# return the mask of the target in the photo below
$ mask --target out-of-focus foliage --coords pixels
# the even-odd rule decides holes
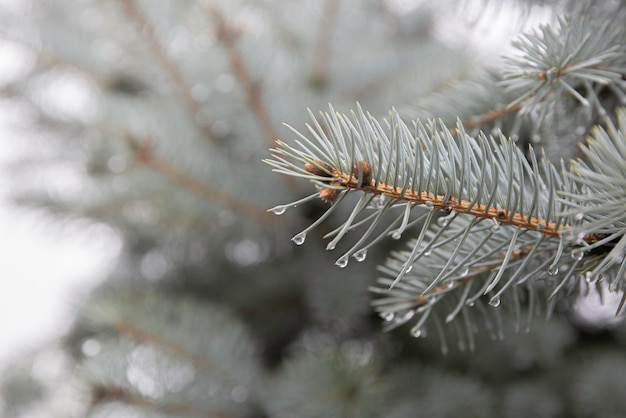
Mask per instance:
[[[278,138],[291,145],[299,138],[281,123],[306,131],[307,107],[315,111],[332,106],[345,114],[359,105],[381,122],[394,105],[405,124],[416,118],[441,118],[451,126],[458,118],[469,136],[476,138],[480,131],[498,136],[498,128],[522,149],[516,162],[534,158],[525,145],[542,150],[557,167],[559,158],[575,157],[586,134],[623,104],[623,73],[617,64],[594,79],[576,84],[569,75],[565,83],[541,84],[542,95],[517,101],[552,69],[535,66],[534,74],[514,70],[528,60],[507,49],[513,67],[502,73],[500,49],[486,51],[479,31],[506,21],[503,38],[515,38],[526,19],[544,11],[544,26],[520,44],[526,49],[539,48],[538,37],[552,43],[566,38],[570,26],[585,36],[585,29],[597,28],[578,55],[590,65],[580,66],[581,74],[597,71],[588,61],[595,51],[617,61],[624,45],[609,45],[623,29],[625,12],[620,3],[534,1],[530,2],[453,1],[343,0],[306,1],[234,0],[194,1],[181,0],[47,1],[35,0],[0,6],[0,41],[20,51],[21,73],[0,84],[2,102],[21,116],[15,139],[34,143],[31,156],[18,167],[16,200],[27,207],[51,213],[66,222],[87,219],[111,226],[124,245],[108,280],[82,303],[75,322],[67,337],[18,358],[0,378],[0,414],[12,417],[209,417],[360,417],[364,416],[419,417],[618,416],[625,373],[621,373],[626,332],[621,322],[595,322],[591,310],[574,315],[569,306],[555,304],[550,322],[535,318],[529,330],[525,325],[537,306],[525,301],[511,310],[476,302],[476,321],[446,321],[439,313],[415,339],[404,324],[386,334],[368,293],[389,250],[403,253],[406,244],[383,238],[366,257],[342,270],[334,266],[337,256],[326,251],[325,234],[336,234],[357,200],[335,208],[325,222],[308,232],[304,246],[290,241],[331,207],[316,196],[277,217],[266,209],[316,193],[306,181],[278,176],[262,163]],[[583,280],[576,292],[578,305],[599,298]],[[416,235],[420,222],[407,222],[402,238]],[[584,108],[580,97],[595,103]],[[350,250],[339,242],[336,252]],[[576,203],[585,207],[592,197]]]

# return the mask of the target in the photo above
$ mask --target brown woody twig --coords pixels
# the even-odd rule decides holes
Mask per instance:
[[[274,217],[270,216],[265,210],[247,201],[241,200],[234,197],[229,194],[210,185],[190,177],[180,171],[167,160],[156,155],[153,150],[149,141],[140,143],[128,136],[126,138],[135,154],[136,161],[139,163],[149,167],[165,177],[170,179],[192,193],[205,199],[210,202],[232,210],[248,217],[264,223],[271,222],[275,222]]]
[[[209,129],[209,121],[205,120],[201,121],[199,119],[203,114],[202,110],[198,103],[191,95],[191,89],[181,73],[179,68],[167,53],[157,36],[155,29],[138,6],[135,0],[122,0],[126,12],[129,17],[135,24],[139,32],[143,34],[146,40],[148,46],[170,80],[181,99],[188,113],[191,120],[205,137],[214,142],[219,138]]]

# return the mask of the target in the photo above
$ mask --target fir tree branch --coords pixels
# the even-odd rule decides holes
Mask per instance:
[[[232,210],[243,215],[261,222],[276,222],[273,218],[266,213],[266,211],[250,202],[238,199],[220,190],[205,183],[190,177],[180,171],[165,159],[155,154],[149,141],[141,143],[127,134],[125,138],[134,154],[137,162],[150,168],[167,178],[168,178],[193,194],[203,198],[210,202]]]
[[[512,141],[500,136],[500,145],[483,135],[473,138],[466,134],[461,123],[457,123],[458,138],[454,138],[445,126],[438,127],[433,121],[425,126],[418,122],[415,126],[415,136],[411,134],[396,112],[391,112],[387,131],[379,123],[360,109],[351,118],[335,113],[331,110],[331,114],[321,114],[322,127],[316,120],[315,128],[308,128],[317,140],[313,141],[296,132],[305,143],[298,141],[301,151],[279,141],[280,148],[274,150],[275,160],[267,160],[278,172],[311,179],[321,187],[320,198],[333,203],[341,192],[360,191],[389,200],[390,206],[405,205],[409,208],[423,205],[432,210],[444,210],[491,220],[498,225],[509,225],[539,232],[557,238],[560,230],[570,221],[557,216],[556,198],[557,188],[562,187],[559,174],[546,160],[542,162],[548,177],[539,176],[539,163],[535,160],[532,167]],[[291,205],[287,204],[273,209],[279,211]],[[530,179],[533,185],[526,185],[525,179]],[[549,193],[540,192],[545,187]]]
[[[593,240],[585,240],[586,244],[580,250],[582,254],[593,254],[604,246],[607,254],[598,262],[590,273],[591,277],[597,277],[607,271],[616,264],[622,269],[626,269],[626,214],[623,210],[626,206],[626,108],[617,111],[617,126],[607,118],[607,128],[596,126],[586,144],[580,147],[583,158],[572,161],[570,170],[567,175],[571,181],[578,183],[579,193],[561,193],[561,199],[566,208],[565,213],[575,217],[579,222],[568,230],[564,238],[572,242],[579,241],[581,236],[588,236],[593,231]],[[616,274],[610,286],[611,290],[615,291],[623,280],[623,274]]]
[[[626,142],[621,132],[626,130],[626,111],[618,115],[620,129],[613,127],[607,132],[596,130],[597,141],[584,152],[590,166],[577,161],[568,172],[563,163],[559,170],[545,158],[540,161],[529,151],[530,163],[512,140],[503,136],[487,138],[483,133],[473,137],[465,133],[463,123],[458,120],[454,136],[444,124],[415,122],[413,134],[394,110],[382,124],[360,109],[349,117],[331,109],[331,113],[320,114],[308,127],[312,140],[294,130],[298,137],[294,146],[280,142],[268,163],[279,173],[308,179],[318,186],[317,196],[331,204],[330,209],[317,221],[293,238],[295,244],[303,244],[307,232],[324,220],[353,191],[361,195],[343,224],[325,236],[332,239],[326,248],[332,251],[348,231],[363,230],[354,245],[337,260],[337,266],[346,267],[350,256],[362,262],[368,248],[387,235],[397,239],[413,224],[422,224],[417,237],[409,242],[407,251],[395,252],[380,270],[387,275],[371,290],[384,296],[374,302],[381,316],[393,318],[392,327],[401,325],[417,314],[419,318],[411,331],[415,336],[422,335],[424,325],[440,300],[453,307],[445,322],[450,322],[477,303],[480,297],[489,295],[489,304],[497,308],[508,294],[516,307],[520,304],[518,287],[523,286],[534,296],[536,280],[544,280],[550,312],[559,293],[572,292],[578,277],[591,275],[589,283],[595,283],[603,272],[619,270],[613,278],[612,289],[616,291],[621,284],[626,266],[626,221],[622,220],[626,185]],[[313,195],[299,201],[273,208],[276,214],[311,199]],[[384,217],[393,212],[393,208],[403,208],[385,224]]]
[[[560,29],[547,25],[532,33],[525,34],[513,44],[524,54],[508,59],[509,68],[505,72],[505,78],[501,83],[509,90],[520,94],[509,106],[525,102],[521,110],[526,113],[543,106],[543,116],[565,96],[572,96],[585,108],[598,110],[601,114],[607,115],[594,87],[598,85],[605,86],[620,99],[626,98],[626,85],[623,78],[626,73],[626,49],[623,41],[626,35],[622,26],[607,22],[598,27],[592,22],[586,19],[565,18],[559,20]]]
[[[207,139],[215,142],[219,139],[210,128],[210,121],[206,119],[202,110],[198,103],[191,95],[191,88],[183,76],[178,66],[171,58],[160,41],[153,26],[138,5],[135,0],[121,0],[126,13],[130,19],[136,26],[139,33],[144,35],[146,42],[152,53],[172,83],[175,89],[182,101],[187,111],[190,120]]]

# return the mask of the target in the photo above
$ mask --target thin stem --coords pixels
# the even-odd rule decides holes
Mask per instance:
[[[258,82],[254,80],[243,57],[237,48],[236,43],[238,36],[236,29],[229,25],[225,17],[221,11],[212,5],[207,5],[207,10],[215,19],[217,23],[217,31],[218,37],[226,47],[230,64],[235,76],[239,82],[247,98],[249,106],[264,133],[267,144],[273,148],[278,135],[271,118],[268,110],[262,99],[260,86]]]
[[[188,403],[166,403],[155,400],[130,391],[126,388],[121,386],[96,384],[93,388],[92,408],[106,402],[119,402],[144,408],[148,408],[162,413],[197,417],[234,418],[234,415],[227,412],[210,411],[200,405]]]
[[[479,128],[485,124],[489,123],[504,117],[510,114],[518,112],[521,108],[523,103],[518,103],[511,106],[500,109],[493,109],[475,117],[473,117],[463,122],[463,126],[466,130],[470,130]],[[458,131],[457,128],[451,128],[450,131],[453,135],[457,135]]]
[[[134,23],[140,33],[142,33],[152,53],[164,71],[171,81],[175,89],[182,101],[186,109],[190,119],[204,136],[211,141],[216,142],[218,138],[209,127],[209,122],[203,114],[202,110],[198,103],[191,95],[191,88],[181,73],[180,69],[167,53],[160,41],[153,26],[142,11],[138,6],[135,0],[121,0],[127,15]]]
[[[436,195],[424,191],[418,192],[407,188],[403,193],[401,188],[392,186],[380,181],[376,186],[372,184],[359,186],[358,179],[353,175],[335,170],[333,174],[333,183],[340,184],[348,189],[358,190],[377,195],[383,195],[391,199],[409,202],[415,205],[423,204],[430,202],[433,208],[450,210],[460,213],[470,214],[480,218],[491,219],[505,225],[512,225],[517,227],[540,232],[545,235],[558,238],[563,226],[557,226],[556,222],[547,222],[536,217],[526,217],[518,213],[511,214],[504,208],[498,209],[490,205],[488,209],[483,205],[477,203],[473,205],[471,201],[465,200],[460,200],[453,196],[446,200],[444,195]]]
[[[197,368],[209,374],[217,377],[228,384],[235,385],[241,383],[226,369],[224,369],[204,357],[194,353],[189,352],[185,346],[165,339],[161,336],[154,334],[138,328],[130,324],[118,321],[111,324],[115,330],[119,335],[123,335],[131,338],[135,340],[149,343],[159,347],[178,357],[189,361]]]
[[[241,200],[234,197],[225,192],[200,181],[192,178],[181,172],[168,161],[160,157],[154,153],[149,142],[140,143],[129,137],[126,138],[135,154],[137,162],[143,164],[175,182],[190,192],[211,202],[227,208],[261,222],[276,222],[276,220],[263,209],[247,201]]]
[[[315,87],[324,85],[327,80],[333,35],[337,20],[338,11],[340,0],[326,0],[324,3],[323,13],[320,20],[317,42],[314,56],[313,69],[311,75],[311,81]]]
[[[416,296],[414,300],[416,300],[420,306],[430,303],[433,296],[443,292],[450,292],[480,277],[482,273],[501,267],[502,263],[501,259],[497,259],[485,265],[475,267],[476,272],[462,278],[454,280],[452,286],[447,282],[437,286],[430,290],[427,295],[420,294]],[[512,251],[509,256],[509,261],[514,260],[519,260],[524,258],[531,252],[533,247],[531,245],[530,247],[517,249]]]

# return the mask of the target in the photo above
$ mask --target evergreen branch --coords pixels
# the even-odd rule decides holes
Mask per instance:
[[[626,84],[623,79],[626,74],[626,49],[623,42],[625,35],[623,27],[606,22],[600,27],[595,27],[591,22],[584,19],[559,19],[560,29],[548,25],[540,27],[539,31],[523,35],[514,45],[524,54],[519,57],[509,58],[509,69],[505,71],[505,80],[501,83],[510,90],[521,95],[509,105],[513,106],[525,102],[522,108],[522,112],[528,112],[540,105],[555,106],[563,96],[572,96],[583,106],[590,109],[596,108],[602,113],[606,113],[597,94],[595,85],[608,86],[618,97],[623,98],[626,92]]]
[[[321,198],[332,203],[342,193],[357,191],[379,198],[379,211],[386,211],[390,206],[405,205],[409,208],[421,207],[493,220],[494,225],[508,225],[540,232],[545,235],[558,237],[561,229],[571,221],[557,215],[556,191],[562,182],[558,173],[546,160],[541,163],[548,176],[539,175],[540,166],[534,159],[532,167],[512,141],[500,136],[500,143],[481,134],[476,138],[466,135],[461,121],[457,125],[458,138],[454,138],[448,128],[431,121],[426,125],[416,121],[414,137],[395,111],[391,112],[386,131],[373,117],[365,114],[360,108],[351,118],[334,112],[320,115],[323,126],[314,118],[314,128],[308,127],[315,139],[311,140],[296,132],[303,142],[297,141],[299,149],[279,141],[280,148],[273,150],[275,159],[265,161],[284,174],[307,178],[319,185]],[[293,203],[272,208],[274,212],[284,211]],[[383,205],[386,199],[390,205]]]
[[[241,200],[234,197],[225,192],[193,178],[181,172],[167,160],[155,154],[149,142],[148,141],[141,143],[126,134],[125,138],[133,151],[137,162],[150,168],[167,178],[168,178],[193,194],[202,198],[210,202],[232,210],[243,215],[261,222],[276,222],[263,209],[247,201]]]
[[[136,26],[138,32],[144,35],[146,42],[152,53],[172,83],[175,89],[182,101],[187,111],[190,120],[206,138],[214,142],[219,139],[209,127],[210,124],[198,103],[191,95],[191,88],[183,76],[178,66],[171,58],[160,41],[153,26],[137,4],[135,0],[121,0],[127,15],[133,22]],[[200,120],[201,116],[204,120]]]
[[[570,290],[574,284],[572,273],[576,268],[562,268],[571,261],[569,255],[560,255],[555,268],[548,267],[556,262],[553,258],[559,243],[536,232],[519,229],[505,228],[494,231],[489,224],[470,229],[472,222],[485,223],[467,217],[446,228],[431,228],[422,242],[409,241],[407,251],[394,252],[380,269],[386,276],[378,279],[379,286],[370,290],[382,296],[372,303],[386,322],[386,328],[394,328],[405,323],[416,315],[420,317],[411,333],[422,335],[427,317],[438,304],[445,302],[442,309],[449,309],[444,323],[450,323],[467,310],[473,311],[484,295],[489,295],[489,306],[499,307],[504,299],[519,286],[528,287],[541,280],[547,285],[547,293]],[[388,286],[401,271],[413,253],[417,254],[401,282],[390,291]],[[433,237],[438,234],[442,237],[438,244],[432,245]]]
[[[392,327],[403,324],[418,313],[420,318],[412,329],[413,336],[423,335],[423,328],[438,302],[453,306],[445,321],[450,322],[460,315],[468,320],[467,308],[476,305],[482,296],[489,295],[490,306],[499,307],[502,298],[511,295],[515,306],[519,306],[519,287],[523,285],[530,297],[535,298],[534,283],[541,279],[548,297],[547,311],[553,308],[558,293],[575,291],[577,277],[593,275],[588,282],[594,283],[617,262],[621,263],[612,288],[619,286],[626,265],[623,211],[626,186],[626,145],[620,130],[612,128],[609,135],[596,134],[599,144],[593,143],[585,150],[587,163],[573,163],[571,172],[562,165],[559,170],[545,158],[538,162],[533,151],[528,162],[514,142],[500,134],[497,139],[483,134],[473,137],[465,133],[463,123],[458,120],[455,137],[443,123],[416,121],[413,135],[394,109],[383,126],[360,108],[349,117],[335,112],[323,113],[308,127],[312,139],[294,130],[299,138],[293,147],[280,141],[268,163],[279,173],[308,179],[317,185],[319,197],[332,205],[317,222],[292,238],[296,244],[302,244],[308,231],[325,219],[350,192],[358,192],[362,195],[343,224],[325,236],[332,239],[326,248],[332,251],[347,232],[367,227],[355,244],[336,261],[337,266],[346,267],[349,255],[362,262],[368,248],[386,235],[398,239],[411,225],[422,223],[417,238],[408,242],[409,250],[394,253],[381,269],[387,275],[371,290],[384,296],[373,303],[384,318],[395,318]],[[377,236],[374,231],[393,208],[403,208]],[[273,208],[277,214],[311,199],[313,195],[299,201]],[[597,181],[601,177],[594,190],[581,194],[580,190]],[[626,127],[626,115],[619,116],[622,132]],[[606,190],[614,192],[606,203]],[[608,244],[612,245],[609,251],[598,251]],[[610,155],[612,160],[602,165]]]
[[[325,0],[322,15],[319,24],[318,37],[314,55],[313,68],[310,79],[313,86],[323,86],[327,80],[331,51],[332,41],[337,18],[340,0]]]
[[[570,170],[567,174],[571,181],[578,184],[579,193],[562,193],[561,202],[568,208],[565,213],[575,217],[579,222],[570,228],[564,238],[573,242],[579,242],[581,236],[587,236],[592,232],[595,239],[591,241],[585,240],[578,256],[582,257],[586,254],[607,253],[597,264],[589,274],[593,277],[597,277],[617,264],[620,270],[626,269],[626,214],[623,210],[626,206],[626,108],[617,111],[617,126],[607,119],[607,129],[596,125],[586,145],[581,146],[582,158],[572,161]],[[616,274],[609,288],[615,291],[623,279],[623,275]]]

